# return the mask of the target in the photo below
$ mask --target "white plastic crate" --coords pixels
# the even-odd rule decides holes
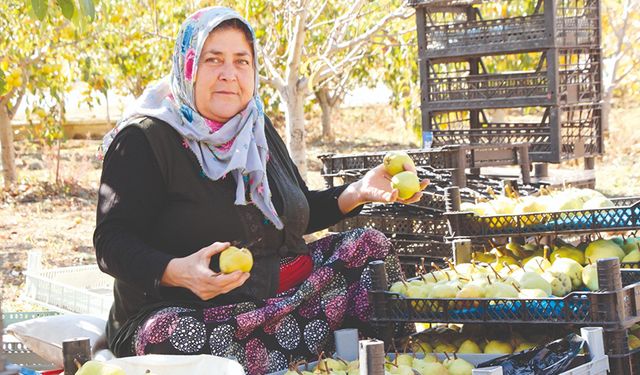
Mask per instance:
[[[113,302],[113,286],[114,278],[100,271],[97,265],[76,266],[51,269],[42,269],[41,260],[41,252],[32,250],[29,254],[27,270],[25,271],[26,279],[26,290],[23,297],[30,302],[37,303],[55,311],[88,314],[106,318]]]

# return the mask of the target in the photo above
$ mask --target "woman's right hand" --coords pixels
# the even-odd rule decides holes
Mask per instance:
[[[161,281],[161,285],[187,288],[203,300],[207,300],[228,292],[242,285],[250,277],[249,273],[238,271],[228,274],[216,273],[209,268],[210,260],[212,256],[221,252],[231,245],[227,242],[216,242],[188,256],[181,258],[174,258],[168,264],[163,274]]]

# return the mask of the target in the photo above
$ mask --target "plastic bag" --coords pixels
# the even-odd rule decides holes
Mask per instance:
[[[542,347],[538,347],[518,354],[504,356],[478,365],[478,368],[487,367],[498,366],[502,367],[503,375],[552,375],[561,373],[570,369],[574,361],[585,345],[585,340],[581,337],[572,333],[564,338],[552,342]]]

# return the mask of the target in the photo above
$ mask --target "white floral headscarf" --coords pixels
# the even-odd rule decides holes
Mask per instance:
[[[213,180],[218,180],[231,173],[237,183],[235,205],[247,205],[245,193],[248,185],[250,199],[271,222],[280,230],[284,226],[273,205],[266,173],[266,164],[268,160],[268,148],[265,134],[263,105],[258,93],[258,84],[257,41],[253,30],[249,23],[233,10],[223,7],[208,7],[200,10],[188,17],[181,27],[177,37],[173,57],[173,68],[171,74],[145,90],[132,106],[127,109],[117,126],[104,137],[102,151],[106,152],[117,133],[125,127],[135,123],[145,116],[159,119],[171,125],[184,139],[184,145],[192,150],[201,165],[203,175]],[[211,32],[223,22],[232,19],[238,19],[248,27],[253,37],[253,50],[255,73],[255,91],[246,108],[227,121],[220,129],[214,132],[208,124],[210,120],[201,116],[195,109],[194,92],[194,83],[201,51],[205,41]]]

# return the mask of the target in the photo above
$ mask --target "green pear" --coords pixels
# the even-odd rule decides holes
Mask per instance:
[[[593,197],[585,202],[583,206],[583,209],[587,210],[605,208],[615,207],[615,204],[609,199],[605,197]]]
[[[386,153],[383,159],[383,164],[386,171],[392,176],[404,171],[405,169],[404,165],[408,164],[415,168],[415,164],[411,158],[406,152],[400,151],[391,151]]]
[[[475,299],[480,298],[484,298],[485,294],[484,288],[477,284],[472,284],[468,283],[458,292],[456,294],[455,298],[459,299],[462,298]]]
[[[621,261],[624,258],[625,254],[624,250],[613,241],[605,239],[600,239],[590,243],[587,247],[585,251],[585,256],[588,261],[592,263],[596,263],[598,259],[618,257]]]
[[[396,364],[401,365],[401,364],[406,365],[411,367],[413,364],[414,357],[410,354],[402,353],[403,354],[399,354],[396,358]]]
[[[515,279],[523,289],[541,289],[545,294],[545,298],[552,294],[552,288],[550,283],[542,277],[539,273],[535,272],[526,272]]]
[[[325,358],[320,360],[317,365],[314,371],[326,372],[333,371],[346,371],[347,367],[347,363],[341,360],[337,360],[332,358]]]
[[[391,366],[388,371],[392,374],[403,375],[414,375],[414,373],[412,368],[413,367],[402,364],[395,366]]]
[[[486,344],[484,351],[485,354],[509,354],[513,353],[513,347],[509,343],[497,340],[491,340]]]
[[[424,357],[424,359],[414,359],[413,365],[413,369],[417,371],[421,374],[426,373],[424,368],[428,367],[427,364],[432,363],[438,363],[437,358],[433,355],[429,355]]]
[[[452,345],[451,343],[443,342],[441,343],[440,343],[434,347],[434,353],[453,353],[457,351],[457,350],[456,346]]]
[[[559,272],[555,272],[551,270],[548,270],[544,273],[540,275],[551,284],[552,290],[552,294],[555,296],[562,297],[571,292],[573,287],[571,279],[568,275]]]
[[[524,265],[525,271],[530,272],[542,273],[551,266],[551,263],[545,258],[541,256],[537,256],[528,260]]]
[[[391,180],[392,189],[393,188],[398,190],[398,197],[402,199],[407,199],[411,198],[414,194],[420,191],[420,182],[417,176],[414,172],[407,171],[401,172],[393,176]]]
[[[91,360],[84,363],[81,368],[77,370],[76,374],[81,375],[92,375],[96,374],[101,375],[126,375],[125,371],[120,367],[115,365],[97,361]]]
[[[582,272],[582,280],[584,284],[588,289],[592,291],[596,291],[599,289],[598,280],[597,268],[597,264],[590,264],[585,266]]]
[[[586,265],[584,253],[580,250],[574,247],[570,246],[562,246],[557,248],[550,254],[550,259],[552,263],[558,258],[569,258],[573,259],[582,265]]]
[[[440,363],[436,362],[428,362],[430,363],[426,363],[419,369],[415,369],[422,375],[449,375],[449,373],[445,366]]]
[[[471,375],[473,370],[475,367],[470,363],[461,358],[457,358],[449,361],[446,366],[448,370],[448,374],[453,375]]]
[[[640,241],[636,238],[632,237],[628,237],[620,243],[615,242],[623,249],[623,251],[628,255],[631,251],[640,249]]]
[[[629,334],[628,337],[628,344],[629,350],[634,350],[638,348],[640,348],[640,338],[632,334]]]
[[[466,339],[459,347],[457,353],[462,354],[477,354],[482,353],[482,351],[476,342],[470,339]]]
[[[408,287],[407,289],[408,284],[406,282],[402,281],[398,281],[394,283],[390,287],[389,291],[395,293],[402,294],[400,295],[406,296]]]
[[[636,250],[631,251],[622,259],[622,263],[633,263],[640,262],[640,250],[636,249]]]
[[[547,298],[550,296],[546,292],[540,289],[525,289],[521,289],[519,293],[519,298],[526,299],[542,299]]]
[[[433,352],[433,348],[432,347],[428,342],[424,341],[414,341],[412,344],[412,351],[415,353],[423,353],[426,355],[427,353],[431,353]]]
[[[574,260],[570,258],[557,258],[549,270],[555,273],[562,273],[570,277],[572,284],[573,290],[578,289],[582,284],[582,275],[583,267],[579,263]]]
[[[427,298],[446,299],[455,298],[456,294],[457,294],[458,290],[456,286],[448,283],[443,283],[441,284],[435,284],[429,293]]]
[[[491,284],[486,286],[485,291],[485,298],[497,299],[504,298],[518,298],[518,292],[516,288],[512,285],[501,282],[496,281]]]

